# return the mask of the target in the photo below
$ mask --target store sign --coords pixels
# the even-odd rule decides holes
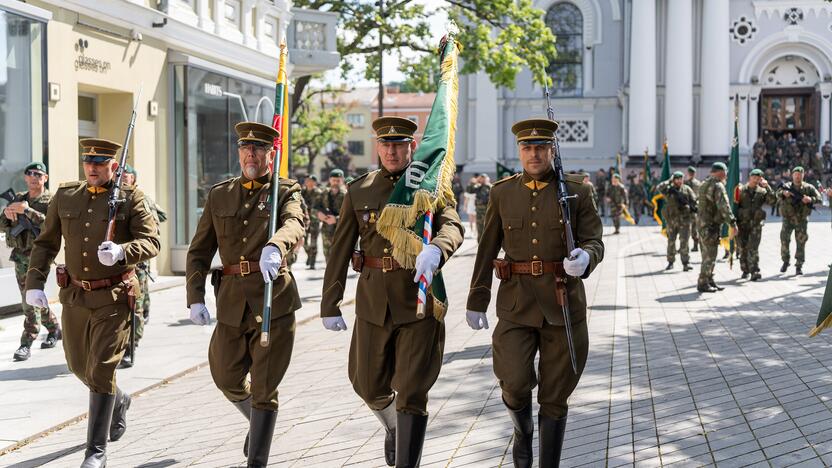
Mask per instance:
[[[219,97],[223,97],[223,90],[221,86],[214,84],[208,83],[204,83],[203,90],[204,94],[211,96]]]
[[[111,68],[111,63],[103,60],[85,56],[83,53],[77,56],[75,63],[75,70],[85,70],[105,74],[109,72]]]

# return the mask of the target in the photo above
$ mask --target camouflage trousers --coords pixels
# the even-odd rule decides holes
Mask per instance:
[[[624,211],[619,208],[621,207],[614,207],[610,206],[610,216],[612,219],[615,230],[617,232],[619,231],[621,222],[621,217]]]
[[[325,260],[328,262],[329,260],[329,255],[332,242],[334,236],[337,223],[332,225],[322,224],[321,229],[321,234],[324,253]]]
[[[667,260],[670,264],[675,261],[677,251],[676,246],[676,240],[679,239],[679,247],[678,251],[680,255],[683,264],[689,264],[689,252],[688,239],[690,236],[690,229],[691,223],[686,220],[681,220],[678,222],[667,222],[666,230],[667,238]]]
[[[24,314],[23,332],[21,336],[20,344],[31,347],[32,343],[36,340],[42,323],[49,333],[55,332],[59,327],[57,318],[49,308],[36,308],[30,305],[25,302],[25,279],[29,266],[29,258],[21,254],[13,254],[11,258],[15,265],[15,273],[22,300],[22,307]]]
[[[695,214],[692,218],[690,225],[690,234],[692,238],[694,247],[697,247],[700,241],[699,236],[698,227],[697,229],[698,223],[698,218]]]
[[[739,232],[736,238],[736,242],[740,260],[741,269],[743,273],[757,273],[760,271],[759,266],[759,247],[761,239],[763,224],[739,225]]]
[[[700,272],[698,280],[698,286],[702,286],[706,285],[713,280],[713,273],[717,257],[720,239],[720,225],[700,225],[699,228],[700,247],[702,260]]]
[[[484,229],[484,222],[487,206],[476,206],[475,211],[476,209],[476,219],[477,237],[477,241],[479,242],[483,233]]]
[[[805,260],[805,245],[808,240],[808,220],[799,220],[784,218],[783,221],[780,235],[781,247],[781,258],[784,263],[790,262],[790,244],[792,232],[794,232],[796,244],[795,259],[795,266],[801,267]]]
[[[147,268],[150,268],[145,264],[139,264],[136,268],[136,275],[141,289],[136,294],[135,314],[136,326],[136,337],[137,343],[143,336],[145,318],[149,316],[150,308],[149,275]]]
[[[304,242],[304,249],[307,255],[307,266],[314,266],[316,261],[318,246],[318,239],[321,228],[321,222],[311,222],[309,227],[306,231]]]
[[[630,205],[631,215],[632,215],[636,225],[638,225],[640,217],[643,212],[644,206],[643,200],[638,199],[634,198],[630,200]]]

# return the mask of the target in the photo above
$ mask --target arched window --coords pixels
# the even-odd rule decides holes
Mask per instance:
[[[553,81],[553,96],[582,96],[583,70],[582,62],[583,54],[583,17],[578,7],[571,3],[563,2],[554,5],[547,11],[545,19],[547,25],[556,37],[557,56],[550,64],[547,70]]]

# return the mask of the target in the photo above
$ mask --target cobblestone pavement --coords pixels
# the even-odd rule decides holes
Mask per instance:
[[[572,399],[562,466],[832,466],[832,369],[828,369],[832,332],[810,340],[806,335],[815,321],[832,256],[829,220],[810,223],[809,257],[802,277],[779,273],[778,222],[769,222],[764,231],[761,264],[764,280],[755,284],[739,278],[739,266],[718,262],[715,280],[728,288],[722,293],[701,296],[695,289],[697,270],[663,272],[665,241],[653,226],[625,227],[619,236],[606,235],[607,257],[587,282],[591,350],[586,371]],[[271,457],[272,467],[382,467],[383,430],[352,390],[345,371],[350,334],[324,331],[313,310],[298,328],[292,364],[280,388],[280,411]],[[490,331],[472,332],[464,322],[464,307],[475,251],[472,239],[445,268],[451,302],[443,370],[430,395],[430,420],[422,467],[482,467],[511,466],[509,446],[511,429],[491,367]],[[205,367],[136,397],[129,413],[129,428],[123,439],[110,445],[110,467],[237,466],[244,463],[241,449],[248,425],[215,388]],[[78,466],[82,458],[87,423],[81,420],[0,457],[1,466]],[[350,324],[354,316],[351,305],[343,309]],[[489,317],[492,328],[496,321],[492,303]],[[694,266],[698,267],[699,254],[692,254]]]

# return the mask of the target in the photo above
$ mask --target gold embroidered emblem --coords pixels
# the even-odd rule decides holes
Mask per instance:
[[[396,132],[396,128],[393,126],[391,126],[388,132],[388,134],[395,134]]]
[[[254,134],[253,131],[250,130],[247,136],[247,138],[254,138]]]
[[[531,136],[538,136],[538,133],[536,128],[534,129],[533,129],[530,135]]]

